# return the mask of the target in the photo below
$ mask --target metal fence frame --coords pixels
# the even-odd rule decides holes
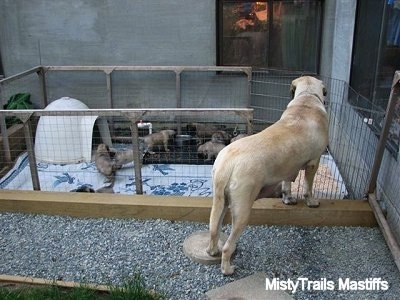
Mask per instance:
[[[276,121],[290,100],[289,87],[292,80],[302,74],[298,72],[289,73],[276,70],[268,70],[258,69],[253,71],[248,67],[187,66],[39,66],[7,78],[0,80],[0,93],[8,85],[33,74],[38,74],[38,84],[42,94],[43,108],[48,102],[47,95],[46,76],[47,72],[80,72],[99,71],[105,74],[104,84],[107,88],[107,107],[113,108],[112,82],[111,77],[114,72],[123,71],[141,72],[145,71],[156,72],[164,71],[175,73],[175,86],[176,106],[179,110],[181,103],[181,74],[186,71],[193,72],[235,72],[244,73],[247,78],[247,88],[248,92],[247,107],[254,109],[254,124],[261,124],[260,129]],[[366,193],[368,181],[372,175],[377,174],[377,164],[372,166],[373,155],[378,143],[374,140],[381,132],[373,132],[368,124],[363,122],[363,117],[357,113],[365,107],[358,107],[348,101],[350,94],[355,92],[345,82],[334,79],[321,77],[325,83],[328,91],[327,102],[327,109],[330,115],[330,130],[331,134],[330,149],[338,164],[340,172],[344,175],[347,184],[351,184],[350,190],[352,191],[350,197],[358,199]],[[353,159],[358,166],[363,165],[364,172],[360,172],[360,179],[353,179],[352,165],[349,169],[349,154],[345,153],[344,149],[353,149]],[[359,129],[356,134],[358,144],[362,142],[361,136],[373,140],[367,145],[357,146],[355,150],[351,146],[355,144],[354,138],[346,135],[355,128],[356,123]],[[3,140],[3,148],[6,153],[10,152],[7,138],[4,114],[0,114],[0,124]],[[271,116],[258,118],[260,110],[268,111]],[[345,146],[341,145],[337,147],[336,141],[342,141],[346,139],[348,142]],[[371,109],[371,114],[380,115],[384,112],[375,112]],[[107,114],[105,110],[96,110],[101,114]],[[362,152],[360,159],[356,158],[357,152]],[[4,105],[4,97],[0,97],[3,105]],[[10,155],[6,155],[6,160],[10,160]],[[257,97],[262,100],[257,103]],[[348,119],[354,123],[349,124]],[[16,113],[21,116],[19,112]]]
[[[76,71],[89,72],[97,71],[105,73],[105,83],[107,91],[107,108],[114,108],[114,103],[112,91],[113,87],[111,78],[113,72],[127,72],[125,71],[140,72],[146,71],[153,72],[171,72],[175,74],[175,93],[176,99],[175,108],[181,108],[182,101],[181,88],[181,76],[183,72],[220,72],[243,73],[247,78],[247,92],[248,96],[247,101],[247,108],[250,103],[250,96],[252,69],[251,67],[233,67],[211,66],[36,66],[36,67],[6,78],[0,81],[0,96],[2,93],[3,86],[27,76],[36,73],[39,78],[41,88],[42,106],[46,107],[48,103],[46,79],[46,74],[50,72],[78,72]],[[3,97],[1,99],[1,105],[5,105]]]
[[[142,161],[140,156],[139,143],[139,130],[137,125],[144,117],[157,118],[163,117],[167,119],[172,115],[177,119],[179,125],[179,120],[185,117],[191,119],[201,114],[206,114],[213,117],[217,120],[227,116],[239,117],[245,125],[248,134],[253,134],[253,109],[244,108],[240,109],[186,109],[127,109],[123,110],[119,109],[109,109],[95,110],[91,109],[85,110],[78,109],[68,110],[0,110],[0,116],[3,120],[8,116],[16,117],[22,121],[23,125],[25,141],[27,149],[30,171],[31,170],[33,189],[40,191],[40,185],[34,148],[34,137],[32,127],[32,122],[34,118],[45,116],[85,116],[112,117],[122,117],[128,120],[131,124],[131,132],[133,151],[134,172],[136,188],[136,194],[143,194],[142,171],[141,173]],[[3,140],[8,142],[8,137],[5,133]],[[3,149],[6,153],[10,153],[10,149]],[[3,146],[10,144],[7,142],[2,144]],[[9,158],[12,155],[8,154]]]
[[[387,151],[388,134],[393,118],[395,105],[400,102],[400,73],[398,70],[394,77],[392,90],[386,111],[379,110],[374,107],[358,106],[359,100],[366,101],[344,82],[330,78],[321,78],[328,88],[327,107],[330,118],[330,150],[338,163],[339,170],[346,180],[347,185],[351,184],[351,192],[354,198],[364,197],[368,199],[384,235],[389,247],[394,255],[396,264],[400,269],[400,249],[398,245],[400,238],[400,222],[388,222],[386,215],[391,215],[391,219],[400,220],[400,204],[398,200],[399,193],[389,193],[390,211],[386,212],[378,202],[380,196],[377,190],[381,184],[378,179],[382,171],[382,160]],[[143,115],[172,114],[179,116],[192,116],[198,113],[199,109],[180,109],[181,103],[181,74],[185,71],[200,72],[204,71],[225,72],[241,72],[247,74],[248,88],[247,108],[253,108],[256,116],[260,110],[273,109],[275,114],[270,120],[253,118],[253,109],[217,109],[203,110],[215,115],[223,113],[239,115],[245,119],[250,132],[253,127],[253,120],[264,124],[273,123],[290,100],[289,92],[289,85],[291,80],[302,74],[295,73],[282,77],[283,72],[263,70],[259,73],[252,73],[252,69],[247,67],[201,67],[181,66],[159,67],[111,66],[39,66],[10,77],[0,80],[0,94],[4,86],[30,75],[37,73],[43,106],[48,105],[46,81],[46,72],[102,71],[105,75],[105,84],[107,88],[107,107],[113,108],[112,86],[111,73],[118,71],[169,71],[175,73],[176,109],[148,110],[115,110],[111,109],[103,110],[89,110],[100,116],[122,116],[127,118],[132,122],[136,122],[141,119]],[[5,116],[15,115],[23,121],[25,137],[32,169],[32,174],[36,174],[32,138],[31,118],[46,115],[58,115],[66,112],[37,110],[27,111],[10,111],[0,110],[0,122],[4,151],[10,153],[5,120]],[[259,89],[265,82],[263,77],[265,73],[273,81],[278,77],[284,90],[278,95],[263,94]],[[135,169],[136,183],[141,182],[139,156],[136,148],[135,163]],[[275,98],[281,107],[267,107],[268,102],[258,101],[256,97],[264,97],[270,101]],[[134,146],[138,136],[136,126],[132,126],[132,141]],[[350,180],[356,166],[361,175],[354,180]],[[400,167],[396,167],[394,176],[399,176]],[[78,115],[88,113],[87,111],[74,111]],[[379,122],[379,126],[372,126],[374,121]],[[394,189],[389,186],[380,187],[384,189]],[[142,190],[141,186],[137,186],[138,193]],[[1,96],[1,104],[4,105],[4,100]],[[34,188],[41,189],[37,183]]]

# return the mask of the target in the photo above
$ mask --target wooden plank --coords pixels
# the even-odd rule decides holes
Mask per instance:
[[[375,193],[369,193],[368,196],[368,200],[370,204],[383,235],[390,250],[397,267],[400,271],[400,247],[397,242],[396,238],[391,229],[377,201]]]
[[[40,278],[29,277],[19,276],[0,274],[0,283],[14,284],[25,285],[23,284],[30,285],[39,285],[37,286],[54,285],[59,287],[68,288],[74,288],[83,286],[87,288],[99,291],[109,292],[111,288],[105,285],[89,284],[84,284],[70,281],[52,280]]]
[[[15,212],[56,215],[64,215],[83,218],[92,217],[150,219],[162,219],[180,221],[208,222],[213,199],[206,197],[155,196],[149,195],[132,195],[89,193],[71,193],[3,190],[0,193],[0,212]],[[377,226],[376,220],[367,200],[321,200],[320,208],[308,208],[302,200],[296,206],[288,206],[283,204],[279,198],[258,199],[253,206],[250,224],[255,225],[286,225],[309,226]],[[224,221],[229,222],[230,218],[229,213]]]
[[[44,66],[43,68],[47,71],[101,71],[105,72],[120,71],[169,71],[173,72],[192,71],[208,71],[231,72],[242,72],[246,74],[251,74],[251,67],[211,66],[123,66],[114,65],[110,66]]]
[[[14,81],[27,76],[31,74],[39,72],[41,70],[41,66],[37,66],[22,72],[8,77],[1,80],[0,81],[0,85],[3,85],[8,84]]]

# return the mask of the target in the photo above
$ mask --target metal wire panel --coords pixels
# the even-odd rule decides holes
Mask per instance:
[[[249,74],[247,68],[228,69],[213,67],[100,67],[46,67],[46,76],[43,80],[40,76],[40,69],[22,75],[12,81],[1,82],[3,100],[24,88],[40,103],[52,102],[56,97],[67,94],[85,98],[92,108],[120,106],[117,115],[104,115],[109,125],[111,136],[116,137],[121,133],[127,134],[124,141],[132,142],[131,122],[124,113],[129,107],[142,106],[159,108],[159,114],[145,115],[139,117],[136,121],[153,122],[155,131],[173,127],[179,136],[196,135],[188,129],[194,123],[223,126],[230,134],[248,131],[249,124],[230,114],[224,115],[223,109],[231,107],[250,107],[254,109],[251,124],[256,132],[277,121],[290,100],[290,82],[301,74],[297,72],[289,74],[283,71],[258,69]],[[319,179],[321,198],[360,198],[364,196],[367,182],[371,172],[372,162],[384,112],[356,93],[344,82],[329,78],[322,78],[328,90],[326,107],[329,115],[330,140],[324,167]],[[166,108],[179,107],[204,109],[212,107],[221,111],[218,117],[209,113],[199,112],[189,115],[177,115],[167,112],[161,113]],[[2,130],[3,140],[2,147],[3,161],[10,165],[20,151],[12,141],[7,147],[3,125]],[[177,152],[165,153],[150,157],[154,163],[158,159],[184,156],[180,148]],[[33,137],[35,132],[37,120],[30,119]],[[93,132],[93,143],[97,144],[96,125]],[[301,193],[301,181],[296,187],[300,198]],[[175,147],[177,140],[172,139],[168,142]],[[191,155],[197,155],[197,142]],[[203,164],[204,160],[196,158],[196,163]],[[326,181],[320,179],[326,177]]]
[[[383,110],[358,94],[342,81],[330,78],[319,77],[324,83],[327,89],[326,106],[329,118],[329,145],[328,152],[332,155],[337,169],[333,168],[327,177],[332,176],[336,178],[335,186],[345,185],[346,189],[345,198],[352,198],[359,199],[364,197],[370,177],[374,154],[376,150],[378,138],[381,130],[381,124],[384,114]],[[255,111],[255,123],[260,123],[262,128],[277,121],[291,99],[289,91],[291,81],[302,74],[296,73],[288,75],[278,71],[260,70],[252,76],[251,106]],[[331,184],[320,182],[326,186]]]

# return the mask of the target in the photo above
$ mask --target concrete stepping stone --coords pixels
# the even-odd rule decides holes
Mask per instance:
[[[220,300],[224,299],[247,300],[292,300],[294,299],[291,295],[284,291],[276,291],[266,290],[266,273],[260,272],[252,275],[211,290],[205,293],[209,300]]]
[[[197,231],[192,234],[186,238],[183,244],[183,250],[186,256],[199,263],[208,265],[221,263],[221,256],[210,256],[206,251],[209,241],[209,231]],[[221,252],[222,248],[228,237],[226,234],[221,232],[220,234],[220,238],[218,243],[218,247]]]

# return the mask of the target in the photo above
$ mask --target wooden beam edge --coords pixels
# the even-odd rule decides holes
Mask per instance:
[[[65,288],[70,288],[85,287],[90,289],[105,292],[110,292],[110,287],[104,285],[100,285],[87,283],[80,283],[69,281],[55,280],[39,278],[32,277],[26,276],[18,276],[14,275],[0,274],[0,283],[27,285],[45,286],[52,285]]]
[[[108,194],[94,193],[72,193],[29,191],[1,190],[0,195],[0,212],[15,212],[39,214],[62,215],[84,218],[94,218],[98,217],[113,218],[162,219],[180,221],[188,221],[208,223],[213,198],[207,197],[194,197]],[[285,206],[280,199],[272,198],[257,200],[253,205],[251,218],[249,224],[254,225],[285,225],[308,226],[361,226],[372,227],[377,225],[374,214],[367,200],[321,200],[320,208],[309,208],[301,199],[296,206]],[[225,222],[230,222],[229,214],[225,217]]]

